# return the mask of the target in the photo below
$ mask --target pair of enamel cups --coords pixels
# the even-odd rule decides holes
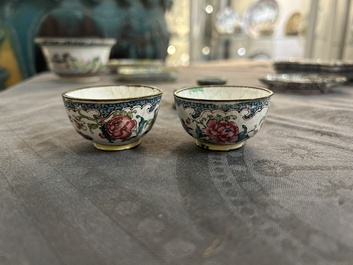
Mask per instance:
[[[62,94],[63,101],[70,121],[77,132],[86,139],[92,141],[95,147],[102,150],[112,151],[129,149],[139,145],[142,137],[148,133],[156,120],[159,109],[163,91],[156,87],[136,84],[134,85],[118,85],[87,87],[68,91]],[[257,133],[265,120],[270,104],[270,99],[273,94],[270,90],[258,87],[222,85],[223,86],[198,86],[179,89],[174,92],[174,101],[181,124],[187,133],[196,139],[196,145],[209,150],[226,151],[240,148],[246,141]]]

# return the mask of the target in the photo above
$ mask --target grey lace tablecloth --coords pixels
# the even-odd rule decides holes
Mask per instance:
[[[173,89],[196,84],[196,79],[209,75],[226,77],[228,84],[259,85],[258,77],[273,71],[269,62],[218,62],[181,68],[177,83],[152,83],[164,90],[160,112],[154,127],[137,148],[119,152],[99,151],[75,132],[68,120],[61,98],[61,92],[83,85],[61,82],[51,73],[42,74],[0,93],[0,265],[29,265],[178,264],[218,265],[223,264],[353,264],[353,87],[348,85],[335,88],[331,93],[318,95],[275,94],[272,99],[268,118],[259,134],[249,140],[243,148],[229,152],[211,152],[198,148],[191,137],[184,132],[173,107]],[[117,83],[115,76],[104,76],[99,84]]]

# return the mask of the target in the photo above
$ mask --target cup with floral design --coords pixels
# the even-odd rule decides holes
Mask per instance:
[[[65,80],[81,82],[93,82],[98,81],[109,60],[111,49],[116,42],[116,40],[112,38],[77,38],[39,37],[34,40],[41,48],[49,69],[60,77],[60,79]]]
[[[139,145],[142,137],[150,131],[157,117],[163,90],[152,86],[140,85],[134,85],[113,85],[97,86],[81,88],[68,91],[62,94],[63,102],[70,121],[77,133],[86,139],[92,142],[97,149],[111,151],[115,151],[129,149]]]
[[[203,86],[191,87],[179,89],[174,92],[174,99],[177,112],[182,125],[187,133],[196,139],[196,144],[200,147],[211,150],[222,151],[226,151],[240,148],[247,140],[255,135],[260,129],[266,118],[270,104],[270,100],[273,93],[271,90],[259,87],[243,86],[222,85],[220,86]]]

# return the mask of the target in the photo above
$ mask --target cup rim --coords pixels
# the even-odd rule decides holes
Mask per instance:
[[[272,97],[274,93],[272,90],[262,87],[258,86],[236,85],[205,85],[203,86],[190,86],[182,88],[175,90],[173,94],[175,98],[186,100],[204,102],[210,103],[213,102],[235,102],[233,101],[242,102],[268,99]],[[222,99],[212,99],[198,98],[194,98],[186,97],[178,95],[181,91],[183,91],[195,88],[223,88],[221,87],[236,88],[249,88],[255,90],[261,90],[265,91],[269,93],[269,95],[260,97],[246,98],[242,99],[236,98]]]
[[[85,103],[99,103],[120,102],[124,102],[128,101],[145,99],[154,98],[162,95],[164,91],[161,89],[157,87],[148,85],[138,84],[128,84],[120,85],[113,84],[109,85],[100,85],[83,87],[71,89],[66,91],[62,93],[62,98],[66,100],[70,100]],[[149,89],[157,91],[155,94],[151,95],[143,95],[135,97],[123,98],[108,98],[102,99],[86,98],[82,97],[82,98],[70,96],[67,94],[69,93],[82,90],[98,88],[105,88],[108,87],[142,87],[149,88]]]
[[[47,46],[66,45],[74,45],[95,46],[99,45],[100,46],[111,46],[115,44],[116,44],[117,40],[113,38],[109,38],[89,37],[37,37],[34,42],[43,46]]]

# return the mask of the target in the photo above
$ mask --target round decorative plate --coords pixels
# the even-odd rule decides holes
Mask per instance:
[[[279,8],[278,3],[274,0],[259,0],[252,5],[245,13],[243,19],[244,29],[247,34],[251,37],[257,37],[260,35],[268,35],[272,34],[278,18],[279,14]]]
[[[215,26],[216,29],[219,34],[227,34],[240,33],[241,31],[241,19],[237,12],[234,10],[229,6],[227,6],[227,7],[217,13],[216,19]]]
[[[303,16],[302,14],[298,12],[294,12],[288,19],[285,26],[285,31],[286,35],[297,35],[303,31],[303,24],[302,26],[303,20]]]
[[[280,59],[278,58],[273,61],[273,66],[276,71],[280,73],[287,72],[297,73],[298,72],[319,72],[321,69],[321,65],[319,60],[312,59],[298,58]]]
[[[352,82],[353,78],[353,61],[351,60],[329,60],[331,61],[322,62],[321,65],[321,71],[324,72],[328,73],[341,75],[347,77],[350,82]]]
[[[271,89],[275,91],[280,91],[292,93],[311,94],[315,94],[326,93],[330,92],[331,88],[341,85],[347,82],[347,78],[343,76],[339,75],[329,74],[317,74],[311,73],[307,74],[303,73],[280,73],[278,74],[269,74],[263,77],[259,78],[259,81],[266,85]]]

